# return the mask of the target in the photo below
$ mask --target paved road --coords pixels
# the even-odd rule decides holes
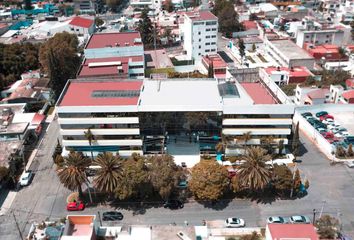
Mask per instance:
[[[301,158],[303,162],[299,167],[303,176],[309,179],[310,183],[309,195],[302,199],[292,200],[279,200],[269,203],[260,203],[256,201],[242,200],[220,203],[213,208],[207,207],[195,202],[185,204],[184,209],[173,211],[153,205],[144,206],[133,209],[129,209],[121,205],[120,209],[125,216],[123,223],[130,224],[138,223],[151,224],[169,224],[173,222],[182,225],[186,219],[190,224],[201,224],[202,220],[211,220],[224,219],[231,216],[239,216],[245,219],[248,226],[264,226],[266,217],[273,215],[289,216],[293,214],[305,214],[312,218],[312,210],[317,209],[317,217],[323,206],[323,214],[328,213],[340,217],[344,229],[349,235],[354,236],[354,224],[352,218],[354,211],[352,204],[354,197],[353,185],[354,177],[354,171],[342,165],[330,166],[328,161],[316,148],[311,142],[302,137],[306,151]],[[21,231],[27,234],[31,222],[43,220],[48,217],[55,218],[65,217],[68,213],[65,209],[65,199],[69,192],[59,184],[52,161],[51,156],[56,142],[58,131],[58,126],[55,121],[51,125],[39,150],[39,154],[30,169],[36,170],[36,175],[31,185],[21,190],[16,197],[13,206],[15,215],[18,220]],[[9,214],[0,218],[0,235],[2,240],[19,239],[19,235],[16,229],[12,215]],[[109,210],[110,206],[101,206],[88,208],[78,214],[95,214],[99,211]]]

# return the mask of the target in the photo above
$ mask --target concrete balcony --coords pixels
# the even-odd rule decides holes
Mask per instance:
[[[237,125],[292,125],[292,119],[288,118],[241,118],[237,119],[223,119],[222,125],[226,126]]]
[[[58,118],[59,124],[138,124],[139,122],[139,118],[137,117],[100,117],[96,118],[93,117],[89,118]]]
[[[128,139],[124,140],[98,140],[94,141],[92,145],[95,146],[142,146],[143,143],[141,139]],[[62,140],[62,142],[63,146],[67,147],[74,146],[90,146],[88,141],[86,140]]]
[[[95,135],[139,135],[140,133],[140,129],[136,128],[125,128],[121,129],[91,129],[92,134]],[[80,136],[85,134],[84,132],[88,130],[86,129],[61,129],[60,132],[62,136]]]
[[[222,133],[226,135],[241,135],[247,132],[251,132],[251,135],[288,135],[291,133],[291,129],[289,128],[227,128],[222,130]]]

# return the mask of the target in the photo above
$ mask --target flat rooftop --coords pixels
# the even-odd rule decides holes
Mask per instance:
[[[218,82],[214,79],[167,79],[165,80],[145,80],[143,90],[141,94],[139,105],[140,110],[145,111],[169,111],[173,110],[178,111],[222,111],[222,99],[218,90]]]
[[[92,81],[78,81],[72,80],[69,84],[64,95],[61,100],[58,104],[60,106],[107,106],[136,105],[138,102],[140,91],[142,85],[142,81],[122,81],[114,80]]]
[[[145,51],[144,50],[145,58],[145,59],[147,63],[147,67],[162,68],[173,68],[174,66],[167,54],[165,49],[161,49],[154,51],[155,50]]]
[[[85,59],[81,66],[80,72],[79,72],[78,76],[81,77],[85,77],[106,76],[119,76],[119,74],[126,75],[128,72],[128,63],[131,62],[143,62],[144,60],[143,56],[133,56],[129,57],[119,57],[99,58]],[[118,73],[118,67],[120,66],[122,67],[123,73]]]
[[[245,89],[249,96],[253,99],[255,105],[256,104],[277,104],[278,102],[262,84],[258,82],[244,82],[246,83],[241,83],[241,86]]]
[[[298,46],[293,42],[289,40],[274,40],[270,42],[273,44],[274,48],[275,47],[284,55],[288,57],[290,59],[314,59],[307,51],[303,49]]]
[[[86,49],[100,48],[111,47],[122,47],[138,45],[142,45],[141,37],[139,32],[115,32],[113,33],[101,33],[93,34],[89,40],[85,48]]]
[[[216,20],[218,19],[214,14],[209,11],[193,11],[191,12],[185,12],[185,15],[188,17],[193,21],[201,21],[212,20]]]

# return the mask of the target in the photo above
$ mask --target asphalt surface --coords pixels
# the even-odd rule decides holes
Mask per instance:
[[[313,209],[316,209],[316,218],[320,215],[321,209],[323,214],[329,214],[339,217],[344,232],[350,236],[354,236],[354,224],[353,220],[354,210],[352,205],[354,198],[354,170],[341,165],[330,166],[329,162],[308,139],[301,137],[305,148],[303,156],[299,158],[303,161],[299,166],[302,177],[308,179],[310,183],[309,194],[302,199],[290,200],[282,200],[259,202],[255,200],[244,200],[222,201],[213,206],[205,206],[196,202],[186,203],[183,209],[177,210],[164,209],[161,204],[150,203],[133,207],[129,203],[120,205],[116,208],[124,214],[123,224],[138,224],[165,225],[173,223],[182,226],[186,220],[191,225],[195,224],[200,225],[203,220],[223,220],[229,217],[237,216],[245,219],[247,226],[264,226],[266,217],[274,215],[287,216],[298,214],[308,215],[312,220]],[[51,158],[58,136],[58,124],[54,121],[49,128],[35,160],[31,166],[31,170],[35,171],[35,176],[31,185],[19,191],[12,205],[12,209],[4,216],[0,216],[0,235],[1,240],[19,239],[19,233],[17,229],[11,211],[15,214],[20,230],[26,236],[33,221],[41,222],[47,218],[58,219],[70,213],[65,210],[66,198],[70,192],[60,184]],[[87,207],[83,212],[76,212],[73,214],[95,214],[99,211],[103,211],[113,209],[109,206],[99,205],[95,207]]]

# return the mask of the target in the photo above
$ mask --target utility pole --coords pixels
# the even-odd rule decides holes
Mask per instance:
[[[314,225],[315,224],[316,214],[316,209],[313,209],[313,219],[312,224]]]
[[[98,211],[98,216],[100,224],[101,228],[102,226],[102,221],[100,211]]]
[[[23,236],[18,223],[14,213],[12,210],[13,219],[14,218],[17,229],[19,233],[20,237],[21,240],[24,240]]]

